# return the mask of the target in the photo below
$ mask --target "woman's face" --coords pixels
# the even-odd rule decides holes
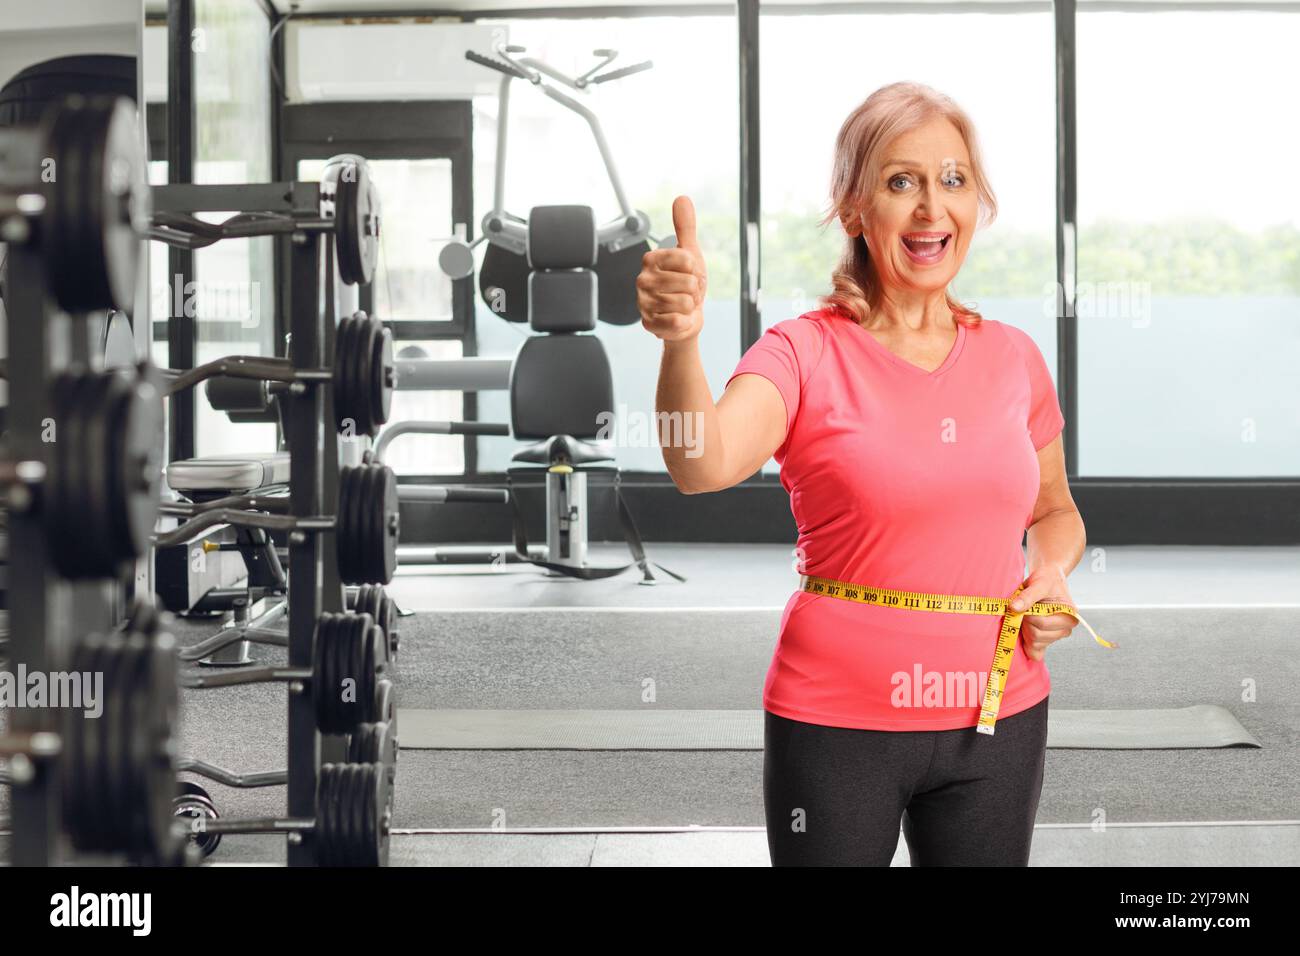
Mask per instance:
[[[944,290],[958,272],[974,233],[978,212],[978,195],[971,177],[968,152],[958,130],[946,119],[939,118],[897,137],[885,150],[885,162],[867,210],[862,212],[859,224],[882,282],[888,287],[924,291]]]

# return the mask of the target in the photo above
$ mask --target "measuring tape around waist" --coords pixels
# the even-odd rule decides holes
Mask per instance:
[[[1120,645],[1102,639],[1071,604],[1061,602],[1039,601],[1019,612],[1008,611],[1009,602],[1024,589],[1024,581],[1009,599],[963,595],[949,595],[871,587],[806,574],[801,576],[800,591],[871,605],[929,612],[1002,616],[1003,620],[983,698],[977,732],[992,735],[1023,617],[1065,613],[1078,620],[1101,645],[1113,649]]]

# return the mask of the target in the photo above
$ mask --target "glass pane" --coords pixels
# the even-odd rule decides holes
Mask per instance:
[[[439,435],[406,435],[395,440],[384,453],[384,461],[399,475],[457,476],[465,472],[464,448],[466,440],[461,436]],[[396,391],[393,396],[389,422],[406,421],[464,421],[463,393],[452,391]],[[396,343],[396,358],[460,359],[463,355],[462,343],[457,340],[442,339],[427,341],[403,341]]]
[[[452,162],[448,159],[367,159],[382,202],[382,226],[379,258],[372,285],[376,314],[387,320],[451,321],[453,317],[452,280],[436,266],[442,244],[453,235],[452,214]],[[325,157],[299,161],[297,174],[302,181],[318,181],[325,164]]]
[[[451,236],[451,161],[446,159],[384,159],[368,161],[381,195],[383,218],[381,251],[372,287],[376,315],[384,319],[452,320],[451,280],[436,267],[439,242]],[[397,439],[385,453],[385,461],[400,475],[459,475],[465,473],[464,436],[410,435]],[[388,423],[411,420],[464,421],[464,394],[458,391],[395,391]],[[415,341],[402,339],[394,343],[397,357],[451,359],[463,357],[463,344],[458,340]],[[318,181],[326,163],[326,158],[300,159],[296,172],[301,181]]]
[[[482,20],[507,26],[509,43],[526,46],[527,53],[574,77],[598,64],[591,51],[608,46],[621,52],[611,69],[652,59],[653,69],[593,89],[590,96],[572,93],[597,114],[630,206],[648,214],[653,237],[672,235],[671,205],[676,195],[690,195],[696,208],[699,236],[709,268],[709,292],[700,347],[707,375],[716,397],[739,357],[738,290],[738,139],[736,23],[734,17],[669,16],[587,20]],[[598,223],[605,224],[619,214],[616,197],[588,126],[576,115],[520,81],[511,89],[504,202],[508,212],[525,217],[534,204],[591,204]],[[603,341],[613,371],[616,416],[652,416],[661,345],[639,323],[621,327],[600,323],[595,334]],[[498,105],[496,96],[474,98],[474,204],[476,220],[493,207]],[[477,354],[500,357],[512,356],[529,329],[500,320],[475,292]],[[656,444],[629,440],[616,447],[617,465],[626,470],[664,472],[662,453]],[[484,471],[503,471],[520,443],[500,438],[479,440],[479,468]],[[479,395],[480,419],[509,422],[508,396],[503,391]],[[474,250],[481,264],[484,245]]]
[[[270,179],[270,121],[269,24],[259,5],[242,0],[197,0],[195,7],[194,64],[195,82],[195,181],[199,184],[265,182]],[[192,309],[197,320],[197,359],[200,363],[227,354],[274,354],[273,239],[223,240],[195,254],[195,288],[188,290],[169,289],[173,312],[178,304]],[[274,450],[274,425],[232,424],[224,413],[213,411],[201,397],[196,402],[196,454],[204,455]],[[203,214],[204,219],[222,221],[233,213]]]
[[[1300,392],[1295,385],[1300,356],[1300,202],[1288,162],[1300,149],[1293,99],[1296,16],[1261,12],[1081,13],[1078,19],[1079,227],[1079,433],[1081,474],[1110,476],[1294,476],[1300,473]]]
[[[875,90],[903,78],[925,83],[955,100],[972,119],[998,206],[997,220],[978,233],[951,288],[953,295],[990,318],[1021,328],[1034,338],[1054,372],[1056,359],[1055,321],[1050,294],[1055,278],[1055,134],[1053,17],[1047,11],[1004,14],[942,12],[930,14],[763,15],[760,20],[762,191],[762,313],[764,328],[817,308],[817,298],[831,292],[831,277],[846,237],[837,221],[824,228],[816,225],[828,206],[834,143],[843,121]],[[826,56],[828,36],[842,49],[871,50],[869,57]],[[763,472],[778,473],[776,462],[769,460]]]

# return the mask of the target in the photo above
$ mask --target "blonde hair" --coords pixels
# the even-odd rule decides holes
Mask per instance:
[[[837,136],[831,177],[829,209],[818,225],[824,226],[838,219],[842,225],[856,221],[878,184],[885,148],[898,136],[937,118],[947,118],[958,131],[969,152],[971,173],[979,197],[980,218],[977,226],[990,224],[996,217],[997,204],[983,167],[974,126],[967,114],[948,96],[917,82],[898,82],[877,89],[846,118]],[[862,232],[851,236],[845,227],[846,243],[839,262],[832,274],[833,292],[818,299],[823,308],[836,309],[863,324],[879,302],[882,286]],[[946,301],[956,320],[973,328],[983,317],[945,292]]]

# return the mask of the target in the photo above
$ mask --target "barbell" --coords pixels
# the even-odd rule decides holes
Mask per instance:
[[[206,381],[209,401],[219,410],[230,404],[231,397],[248,404],[248,399],[240,390],[231,390],[220,379],[242,379],[271,383],[268,392],[301,390],[310,385],[326,383],[333,387],[336,427],[341,432],[374,437],[388,418],[397,376],[393,355],[392,336],[381,320],[359,312],[340,320],[336,333],[333,368],[296,369],[288,358],[278,357],[235,355],[222,357],[189,370],[174,372],[166,387],[169,396]]]
[[[224,499],[186,506],[194,515],[174,529],[153,535],[153,543],[159,547],[184,544],[208,529],[223,524],[299,534],[304,533],[334,532],[339,575],[345,584],[382,584],[391,581],[397,562],[397,545],[400,533],[399,501],[395,474],[385,465],[342,466],[340,474],[337,516],[297,517],[265,511],[248,511],[223,505]],[[259,502],[263,507],[288,507],[290,499],[266,497]]]

